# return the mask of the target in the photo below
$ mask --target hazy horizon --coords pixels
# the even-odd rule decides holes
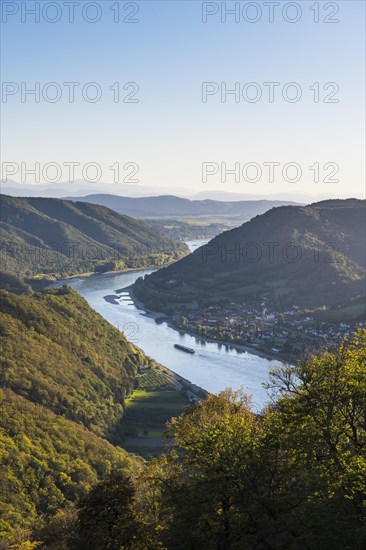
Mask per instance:
[[[122,189],[131,183],[166,190],[166,194],[175,194],[177,189],[187,189],[188,194],[218,191],[257,196],[286,196],[296,201],[300,198],[364,196],[364,17],[364,2],[313,3],[308,1],[278,5],[270,18],[268,3],[256,2],[244,12],[248,3],[240,2],[240,12],[230,14],[235,2],[223,3],[228,13],[223,13],[220,2],[141,2],[129,3],[95,2],[96,8],[84,12],[76,8],[73,23],[63,3],[58,14],[50,8],[38,16],[19,11],[13,14],[9,7],[3,16],[2,50],[12,54],[2,59],[2,143],[3,177],[29,184],[45,181],[58,187],[82,179],[118,182]]]
[[[60,182],[54,185],[41,183],[37,184],[24,184],[11,180],[7,184],[1,183],[0,193],[26,197],[28,192],[31,196],[38,192],[40,196],[57,198],[80,197],[102,194],[124,196],[132,198],[169,195],[192,200],[203,200],[208,199],[221,201],[266,200],[274,201],[278,200],[305,203],[315,202],[327,199],[345,199],[350,198],[365,199],[365,195],[359,194],[340,193],[336,194],[318,193],[311,194],[299,193],[293,194],[284,192],[267,194],[238,193],[222,190],[209,189],[195,192],[189,188],[185,188],[145,186],[136,184],[120,186],[112,183],[100,183],[94,187],[89,183],[81,180],[73,183],[67,182]]]

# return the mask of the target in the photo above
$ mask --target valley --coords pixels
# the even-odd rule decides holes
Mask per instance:
[[[326,304],[319,302],[318,290],[311,304],[307,299],[295,303],[294,285],[289,284],[294,262],[283,265],[272,255],[278,274],[274,283],[270,278],[274,272],[265,263],[257,266],[257,281],[246,284],[252,274],[237,263],[237,251],[247,246],[241,235],[247,224],[221,234],[212,241],[197,239],[184,243],[171,240],[157,231],[147,237],[159,260],[155,269],[141,269],[146,257],[131,257],[125,247],[122,269],[99,274],[101,264],[89,263],[94,273],[87,276],[77,274],[86,262],[65,262],[61,249],[61,268],[28,260],[6,247],[8,271],[2,274],[0,338],[2,345],[0,401],[2,412],[0,427],[2,459],[0,544],[7,548],[35,548],[32,541],[41,540],[44,549],[58,548],[55,542],[61,540],[73,550],[100,528],[87,518],[105,504],[108,509],[114,492],[132,491],[137,547],[146,550],[160,547],[160,537],[139,519],[138,510],[154,486],[154,468],[158,466],[170,487],[176,486],[176,465],[185,470],[185,452],[192,452],[191,443],[187,446],[180,427],[188,423],[189,439],[220,457],[222,447],[233,453],[230,464],[234,463],[246,429],[277,434],[277,422],[287,427],[279,406],[290,411],[294,401],[282,395],[310,379],[307,368],[331,377],[336,354],[343,354],[342,364],[349,372],[347,379],[352,386],[353,367],[363,373],[363,351],[364,301],[361,293],[363,268],[359,206],[353,203],[347,206],[353,218],[351,223],[343,205],[335,205],[337,212],[325,213],[334,235],[334,215],[341,218],[343,252],[327,248],[338,262],[336,267],[323,266],[325,239],[310,247],[317,228],[290,226],[292,242],[305,251],[305,261],[315,257],[305,277],[319,277],[318,263],[336,287],[329,293]],[[71,220],[88,212],[83,239],[113,244],[112,234],[98,220],[98,214],[105,214],[122,243],[128,234],[126,227],[133,225],[135,238],[146,247],[146,226],[125,217],[113,220],[115,213],[92,205],[40,202],[36,198],[33,205],[26,201],[7,212],[4,242],[11,236],[33,244],[37,231],[43,250],[51,250],[41,223],[55,231],[59,242],[70,234]],[[36,292],[39,265],[46,266],[48,287]],[[272,453],[263,436],[253,436],[254,449],[260,444],[265,461]],[[102,548],[108,537],[103,512],[100,518]],[[263,226],[273,210],[248,222]],[[163,538],[176,536],[173,526],[165,522]],[[51,221],[49,207],[59,209],[58,216],[69,221]],[[164,509],[170,498],[166,495],[153,501]],[[142,542],[147,535],[155,540],[153,547]],[[342,339],[349,338],[351,348],[342,348]],[[168,267],[164,251],[166,245],[170,246]],[[324,388],[316,386],[314,390],[328,392],[329,380]],[[318,215],[317,207],[310,209],[310,218]],[[285,450],[294,444],[285,440],[281,444]],[[307,467],[302,464],[299,475],[300,479]],[[269,251],[278,249],[263,241]],[[197,431],[196,422],[206,427]],[[42,226],[33,224],[34,215]],[[232,231],[240,241],[231,240]],[[295,266],[295,276],[303,275]]]
[[[143,222],[117,213],[113,210],[97,205],[45,198],[18,198],[1,195],[1,236],[0,241],[3,272],[27,278],[35,286],[39,288],[48,282],[58,278],[88,272],[101,272],[131,268],[139,268],[164,265],[188,253],[188,249],[183,243],[173,240],[148,226]]]
[[[281,363],[271,358],[262,357],[249,349],[240,351],[229,344],[209,342],[201,336],[191,336],[183,330],[178,331],[165,321],[159,319],[160,315],[145,311],[138,302],[135,304],[128,290],[139,277],[150,274],[151,270],[133,272],[102,274],[91,277],[79,277],[64,281],[59,281],[55,286],[61,286],[65,282],[86,299],[90,306],[114,326],[125,333],[131,342],[139,347],[148,356],[160,364],[205,390],[216,393],[229,386],[239,389],[242,385],[248,393],[252,394],[257,410],[260,410],[269,399],[267,392],[261,385],[268,380],[270,369]],[[175,342],[194,349],[196,353],[192,356],[174,348]],[[104,298],[114,295],[114,303]],[[197,241],[190,246],[197,246]]]

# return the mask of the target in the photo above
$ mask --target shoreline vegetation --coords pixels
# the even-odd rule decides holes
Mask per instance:
[[[103,276],[109,276],[116,275],[120,273],[138,272],[141,271],[157,270],[172,264],[175,260],[168,263],[164,263],[160,265],[151,265],[143,267],[128,267],[121,269],[111,270],[103,272],[99,271],[92,271],[76,273],[75,274],[66,276],[58,275],[51,279],[45,274],[41,274],[37,275],[32,278],[25,279],[28,285],[29,283],[35,291],[49,288],[64,281],[80,278],[85,278]],[[32,283],[37,284],[37,288],[33,287]]]
[[[72,279],[92,277],[103,276],[110,276],[122,273],[135,272],[150,270],[157,270],[169,264],[163,264],[160,266],[152,266],[133,268],[127,268],[115,270],[112,270],[104,272],[98,272],[96,271],[92,272],[80,273],[72,275],[65,277],[59,278],[54,282],[60,282],[64,280],[68,280]]]

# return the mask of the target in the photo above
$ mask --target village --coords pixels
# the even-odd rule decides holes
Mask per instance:
[[[173,321],[178,328],[186,332],[199,335],[204,339],[218,341],[230,345],[247,346],[269,355],[273,355],[288,359],[301,355],[307,351],[336,346],[343,338],[351,336],[360,327],[364,326],[365,322],[330,322],[320,321],[296,305],[281,313],[270,309],[265,298],[259,305],[237,304],[231,301],[226,305],[213,305],[206,307],[198,307],[183,315],[178,314],[174,316]]]

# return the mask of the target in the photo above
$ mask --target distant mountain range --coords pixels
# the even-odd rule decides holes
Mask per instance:
[[[87,271],[99,271],[117,269],[128,267],[144,267],[148,265],[159,265],[177,258],[189,252],[185,244],[176,242],[142,222],[123,215],[99,205],[46,198],[17,198],[1,195],[1,227],[2,269],[10,273],[26,276],[41,274],[69,275]]]
[[[254,216],[265,212],[271,208],[277,206],[296,204],[288,201],[255,200],[246,201],[217,201],[208,199],[204,200],[192,200],[171,195],[166,195],[135,198],[104,194],[96,194],[83,197],[68,197],[68,199],[78,201],[84,201],[105,206],[112,208],[118,212],[131,216],[141,218],[159,218],[168,216],[177,218],[186,217],[206,217],[217,216],[237,219],[239,223],[248,220]]]
[[[72,197],[84,197],[88,195],[106,194],[127,197],[148,197],[166,195],[175,196],[193,200],[212,200],[229,202],[237,201],[265,200],[286,202],[287,201],[305,204],[311,202],[319,201],[329,197],[329,193],[308,194],[295,191],[286,192],[262,193],[258,192],[252,193],[243,193],[224,190],[206,189],[198,191],[188,187],[178,187],[173,184],[168,186],[162,186],[135,184],[127,184],[104,182],[91,183],[85,180],[77,180],[73,182],[66,181],[62,182],[34,184],[30,183],[19,183],[13,180],[8,179],[1,183],[1,193],[13,196],[59,198]]]
[[[67,181],[52,184],[48,183],[37,184],[21,183],[11,180],[7,180],[7,182],[1,184],[1,193],[13,196],[37,197],[56,198],[64,198],[69,195],[73,197],[99,193],[104,193],[134,197],[138,197],[164,194],[168,191],[166,187],[146,186],[138,184],[104,183],[106,182],[91,183],[84,180],[78,180],[72,183]],[[180,196],[187,196],[191,194],[190,189],[180,188],[174,188],[174,193]]]
[[[257,302],[266,298],[280,311],[293,304],[311,308],[328,307],[365,295],[365,234],[366,202],[356,199],[323,201],[306,206],[284,206],[272,209],[237,228],[221,233],[205,246],[167,268],[157,271],[135,285],[136,293],[153,309],[175,312],[196,304],[225,303],[230,300],[240,303]]]

